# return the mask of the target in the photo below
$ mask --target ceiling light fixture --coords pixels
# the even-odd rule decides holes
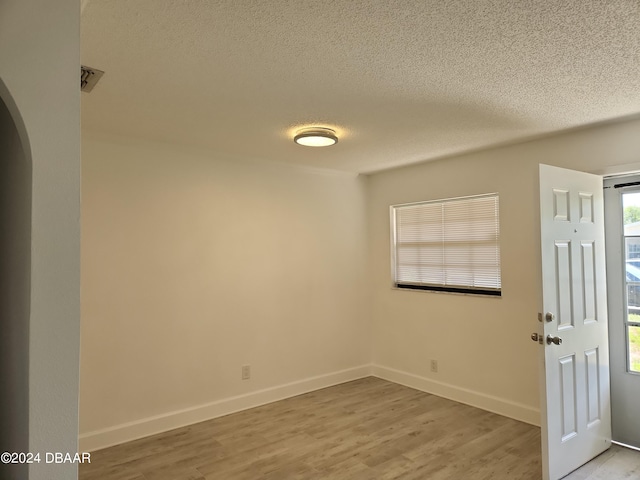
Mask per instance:
[[[322,147],[334,145],[339,141],[334,130],[323,127],[309,127],[298,131],[294,138],[294,142],[300,145],[314,147]]]

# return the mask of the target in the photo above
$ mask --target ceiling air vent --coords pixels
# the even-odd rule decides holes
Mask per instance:
[[[91,67],[81,66],[81,91],[86,92],[90,92],[104,73],[104,72]]]

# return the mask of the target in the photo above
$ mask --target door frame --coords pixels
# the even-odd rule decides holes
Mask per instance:
[[[605,222],[607,274],[609,329],[612,423],[613,443],[640,451],[640,439],[630,433],[640,428],[640,415],[633,415],[632,408],[639,409],[629,398],[640,398],[640,374],[627,372],[627,354],[628,344],[627,335],[624,329],[624,278],[623,257],[624,253],[621,193],[640,192],[640,172],[621,175],[611,175],[603,177],[604,182]],[[615,184],[638,183],[624,187],[615,188]],[[621,353],[621,342],[624,342],[625,348]]]

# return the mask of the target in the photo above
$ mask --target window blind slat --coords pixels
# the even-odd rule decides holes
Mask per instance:
[[[465,288],[499,290],[501,286],[499,232],[499,201],[497,193],[479,196],[419,203],[392,207],[394,220],[395,278],[396,284]]]

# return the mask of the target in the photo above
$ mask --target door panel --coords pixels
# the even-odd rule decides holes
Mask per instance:
[[[571,269],[571,241],[555,241],[555,263],[557,294],[557,311],[556,316],[558,324],[558,329],[562,330],[573,327],[573,302],[571,284],[572,280]]]
[[[543,372],[541,383],[542,402],[543,476],[546,480],[558,480],[610,447],[611,439],[609,387],[604,236],[604,215],[601,177],[540,164],[540,198],[543,299],[543,331],[541,353]]]
[[[576,387],[575,356],[573,354],[559,359],[559,365],[561,392],[560,391],[561,405],[560,404],[563,428],[561,434],[562,442],[566,441],[577,434],[576,428],[577,420]]]
[[[594,255],[594,242],[581,242],[582,258],[583,290],[583,300],[584,322],[587,323],[597,321],[596,316],[596,300],[597,294],[595,280],[596,277]]]
[[[599,390],[600,392],[599,358],[598,347],[585,352],[585,361],[587,388],[587,424],[590,428],[596,421],[600,420],[601,408]]]

